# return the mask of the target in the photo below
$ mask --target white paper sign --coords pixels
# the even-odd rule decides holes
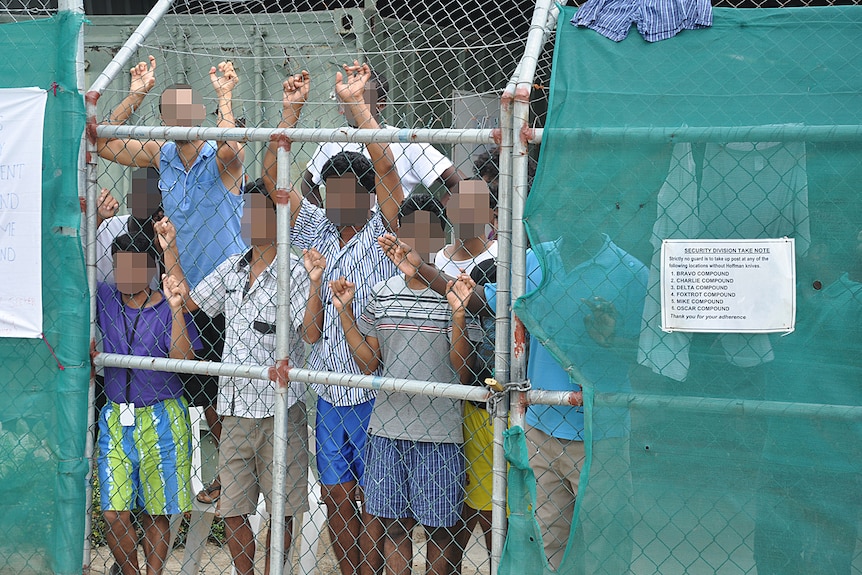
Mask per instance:
[[[735,333],[791,332],[795,325],[796,295],[795,244],[792,238],[776,239],[691,240],[669,239],[663,241],[661,253],[661,296],[662,330],[669,331]]]
[[[42,332],[41,240],[42,150],[44,117],[47,91],[37,88],[0,89],[0,279],[0,337],[38,338]]]

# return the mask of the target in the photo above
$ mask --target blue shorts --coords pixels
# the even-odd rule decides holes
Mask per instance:
[[[453,443],[435,443],[393,439],[376,436],[371,436],[368,443],[366,484],[365,489],[365,509],[371,515],[390,519],[411,518],[428,527],[452,527],[459,521],[464,500],[465,464],[461,446]]]
[[[367,431],[373,406],[373,400],[352,406],[335,406],[318,397],[315,427],[316,449],[316,462],[321,484],[326,485],[335,485],[355,481],[364,486],[364,460],[367,438]]]

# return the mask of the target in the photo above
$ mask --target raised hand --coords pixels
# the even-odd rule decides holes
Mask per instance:
[[[377,239],[378,244],[386,255],[395,263],[399,270],[409,279],[416,275],[419,269],[424,262],[421,256],[407,244],[398,239],[397,237],[391,234],[385,234]]]
[[[98,217],[104,220],[113,217],[117,212],[119,208],[119,203],[106,188],[102,188],[97,203],[97,209]]]
[[[130,89],[131,94],[140,93],[147,94],[155,85],[156,58],[150,54],[149,58],[149,65],[145,62],[140,62],[130,69],[131,78]]]
[[[476,284],[469,275],[465,273],[461,273],[455,280],[451,280],[447,283],[446,296],[448,302],[453,312],[453,313],[464,312],[471,297]]]
[[[339,314],[343,311],[351,308],[352,302],[354,298],[356,289],[354,284],[350,282],[344,277],[340,277],[339,279],[329,282],[329,286],[332,293],[332,302],[336,310]]]
[[[371,70],[368,64],[361,64],[355,59],[353,65],[343,65],[344,73],[339,70],[336,74],[336,79],[335,92],[340,102],[346,103],[365,103],[364,98],[364,93],[366,85],[371,77]]]
[[[163,217],[162,219],[154,223],[153,227],[158,239],[159,245],[162,251],[166,251],[171,247],[175,245],[176,235],[176,229],[175,227],[168,217]]]
[[[170,307],[175,310],[180,309],[183,305],[185,300],[188,295],[188,290],[185,282],[170,274],[163,274],[162,278],[163,282],[163,291]]]
[[[239,83],[239,79],[232,62],[228,61],[223,61],[210,69],[210,78],[217,96],[220,98],[230,97],[233,90]]]
[[[310,248],[303,250],[303,260],[304,266],[309,276],[311,283],[320,285],[326,265],[326,258],[314,248]]]
[[[612,302],[610,302],[600,297],[596,296],[591,298],[582,298],[582,302],[590,309],[591,314],[584,317],[584,324],[588,334],[598,344],[603,347],[610,347],[613,342],[615,333],[617,317],[617,312]]]
[[[300,73],[294,74],[288,77],[283,83],[283,107],[285,116],[292,114],[294,119],[298,119],[302,108],[308,98],[310,85],[310,76],[308,71],[304,70]]]

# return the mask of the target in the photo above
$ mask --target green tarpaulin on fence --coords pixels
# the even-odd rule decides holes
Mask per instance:
[[[0,84],[3,88],[38,87],[48,90],[44,128],[42,182],[42,284],[44,341],[39,339],[0,339],[0,388],[4,397],[0,404],[0,555],[0,573],[82,573],[87,462],[84,457],[87,420],[87,401],[89,374],[88,337],[89,308],[82,245],[79,235],[78,158],[85,115],[83,101],[77,90],[76,71],[77,40],[83,17],[63,12],[53,18],[0,25]]]
[[[855,7],[771,9],[715,9],[713,28],[683,32],[671,39],[649,45],[634,29],[620,44],[569,23],[576,8],[562,7],[557,30],[549,115],[543,138],[538,174],[525,210],[529,238],[542,263],[546,282],[515,305],[530,332],[548,344],[564,367],[594,374],[580,380],[585,392],[588,477],[582,478],[569,549],[560,570],[564,573],[756,573],[765,575],[858,573],[861,567],[859,526],[862,503],[862,211],[862,9]],[[744,239],[794,237],[796,249],[796,330],[789,334],[692,333],[661,331],[659,250],[663,239]],[[569,289],[565,281],[605,234],[650,271],[637,335],[605,341],[617,358],[606,363],[608,374],[623,362],[628,376],[609,382],[584,322],[594,312]],[[535,541],[507,541],[503,572],[542,573],[543,566],[525,559]],[[629,471],[597,482],[605,465],[629,459]],[[509,491],[512,513],[524,498],[522,479]],[[615,286],[596,283],[598,291],[613,293]],[[623,427],[623,439],[609,432]],[[538,504],[545,498],[539,481]],[[541,388],[541,373],[531,383]]]

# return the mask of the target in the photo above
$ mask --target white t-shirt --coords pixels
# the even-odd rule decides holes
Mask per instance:
[[[96,279],[97,283],[105,283],[112,286],[115,285],[111,247],[113,240],[120,235],[127,233],[127,223],[130,215],[122,215],[105,219],[98,228],[96,236],[97,249],[96,252]]]
[[[474,257],[464,260],[453,260],[444,255],[444,250],[441,250],[435,255],[434,262],[435,267],[450,276],[457,277],[463,269],[468,275],[474,267],[483,261],[490,259],[497,259],[498,245],[497,241],[493,241],[486,250],[478,254]]]
[[[417,185],[421,183],[430,188],[453,164],[450,160],[431,145],[426,143],[389,143],[401,182],[404,197],[409,197]],[[366,145],[361,143],[342,143],[328,142],[319,145],[307,165],[307,169],[311,175],[313,184],[319,186],[322,182],[321,173],[328,159],[343,151],[362,153],[366,158],[370,158]],[[394,130],[398,128],[386,128]]]

